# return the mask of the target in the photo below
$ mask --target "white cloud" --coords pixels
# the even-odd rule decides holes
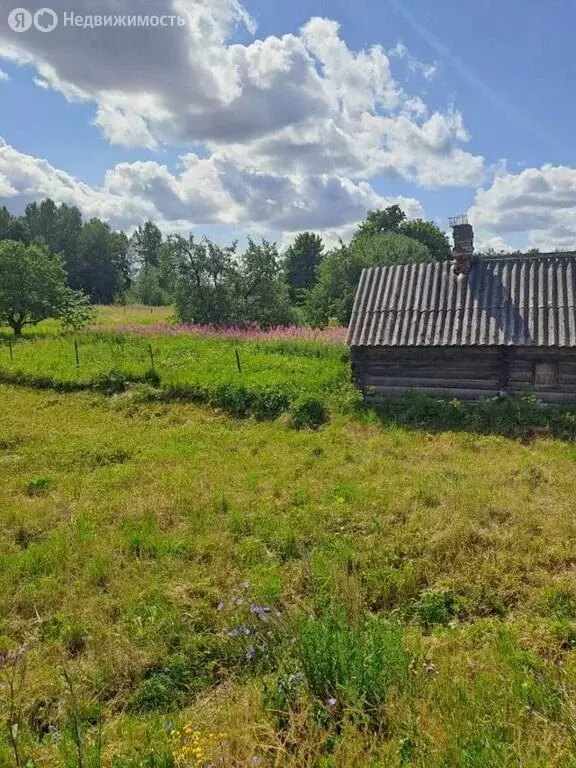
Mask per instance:
[[[109,221],[112,226],[129,229],[152,217],[163,229],[182,230],[214,224],[229,225],[237,229],[291,233],[307,229],[326,232],[333,238],[349,230],[366,215],[368,209],[398,203],[409,216],[421,216],[424,212],[416,199],[402,197],[382,198],[365,182],[356,183],[339,176],[309,176],[295,180],[290,177],[245,171],[221,157],[200,158],[192,152],[181,157],[178,172],[174,173],[166,166],[156,162],[119,163],[107,172],[102,188],[92,187],[53,167],[46,161],[19,152],[0,139],[0,204],[20,205],[49,196],[58,203],[78,206],[86,218],[97,216]]]
[[[412,56],[405,45],[400,41],[397,45],[388,52],[390,56],[405,60],[407,66],[410,71],[421,75],[427,80],[432,80],[438,71],[438,67],[437,63],[428,63],[422,62]]]
[[[295,35],[271,36],[244,44],[228,42],[238,24],[254,35],[257,26],[238,0],[157,0],[154,14],[184,13],[191,21],[184,27],[150,28],[101,27],[90,29],[58,28],[49,34],[16,35],[0,29],[0,54],[17,62],[36,64],[38,85],[57,90],[70,100],[94,101],[97,110],[94,123],[113,144],[151,149],[162,143],[192,146],[203,142],[208,150],[251,173],[346,176],[359,181],[381,173],[403,177],[429,187],[476,184],[482,180],[483,160],[460,147],[468,138],[458,111],[437,112],[430,116],[419,94],[407,94],[392,75],[389,54],[380,46],[353,52],[342,39],[337,21],[314,17]],[[101,0],[98,15],[136,15],[142,12],[140,0]],[[401,45],[392,54],[406,61],[410,69],[431,77],[435,65],[422,65]],[[94,8],[87,0],[76,5],[75,14],[93,14]],[[52,6],[62,17],[69,5],[65,0],[53,0]]]
[[[0,69],[0,81],[6,81],[10,79],[9,76],[4,70]]]
[[[511,237],[520,237],[527,247],[536,247],[542,250],[576,250],[576,169],[565,166],[544,165],[540,168],[528,168],[517,174],[504,171],[498,173],[489,189],[478,190],[474,206],[469,211],[470,220],[481,239],[499,238],[502,243]]]

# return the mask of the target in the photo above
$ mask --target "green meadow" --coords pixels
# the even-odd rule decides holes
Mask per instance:
[[[0,370],[63,383],[89,381],[113,369],[129,375],[123,387],[111,395],[0,383],[0,765],[27,768],[158,768],[284,766],[542,767],[576,765],[576,447],[549,435],[521,440],[464,429],[407,427],[347,408],[350,371],[341,347],[298,342],[245,342],[177,336],[114,336],[103,328],[79,337],[80,366],[76,366],[73,339],[44,332],[15,345],[13,362],[1,347]],[[291,429],[286,418],[234,418],[228,409],[150,395],[150,385],[130,382],[150,369],[149,342],[161,388],[236,387],[240,376],[246,391],[284,392],[290,401],[308,394],[326,403],[331,418],[318,429]],[[28,644],[15,665],[1,655]]]

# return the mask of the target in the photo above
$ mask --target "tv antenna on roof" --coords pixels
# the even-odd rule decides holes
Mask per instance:
[[[457,216],[449,218],[449,223],[450,227],[453,227],[467,225],[469,224],[467,214],[462,214]]]

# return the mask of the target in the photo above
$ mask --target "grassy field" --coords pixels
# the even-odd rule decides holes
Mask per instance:
[[[124,325],[138,325],[145,326],[171,322],[174,312],[173,307],[150,307],[139,305],[109,305],[109,306],[96,306],[97,315],[95,325],[96,329],[105,331],[114,329]],[[24,338],[36,338],[40,336],[53,336],[59,334],[61,326],[58,320],[49,319],[35,326],[25,326],[23,332]],[[13,335],[11,331],[7,326],[0,326],[0,339],[9,340]]]
[[[106,307],[99,309],[97,324],[87,333],[61,335],[52,331],[49,323],[39,327],[36,335],[31,335],[10,346],[7,337],[0,347],[0,380],[6,383],[25,383],[35,386],[69,390],[87,388],[122,389],[124,381],[153,383],[170,399],[178,398],[218,406],[235,415],[277,416],[303,397],[316,398],[331,407],[346,411],[355,400],[347,351],[341,343],[285,339],[231,338],[227,336],[203,336],[192,332],[173,333],[159,322],[159,318],[168,319],[168,309]]]
[[[0,342],[0,380],[14,379],[27,387],[0,384],[0,764],[22,768],[189,768],[405,766],[423,767],[576,766],[576,447],[550,435],[574,433],[576,414],[538,409],[534,403],[487,403],[467,412],[459,404],[414,400],[390,405],[378,415],[358,409],[345,348],[327,333],[326,340],[236,338],[169,332],[170,308],[100,307],[96,327],[78,336],[60,336],[57,325],[47,322],[12,347]],[[312,396],[329,408],[330,421],[316,431],[289,429],[295,403]],[[521,441],[478,432],[520,434]]]
[[[84,766],[164,768],[171,766],[573,766],[576,747],[576,591],[575,541],[576,450],[571,444],[547,439],[525,444],[499,437],[386,429],[337,416],[319,431],[291,431],[282,423],[239,420],[188,404],[142,403],[129,392],[111,399],[91,393],[59,394],[0,386],[0,631],[7,650],[30,640],[18,733],[22,766],[79,766],[76,740],[82,744]],[[6,726],[0,735],[0,765],[15,765]],[[2,692],[3,718],[6,723],[8,700],[5,669]]]

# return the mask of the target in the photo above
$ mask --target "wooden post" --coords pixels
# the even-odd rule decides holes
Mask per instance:
[[[10,340],[8,341],[9,347],[10,360],[12,363],[13,359],[13,352],[12,341]]]
[[[151,343],[149,343],[148,346],[149,354],[151,362],[152,371],[155,372],[155,363],[153,351]]]
[[[238,350],[236,349],[235,351],[237,366],[239,373],[242,373],[242,370],[240,358]]]
[[[79,358],[79,353],[78,344],[77,340],[74,340],[75,354],[76,362],[76,366],[78,367],[80,363]]]

